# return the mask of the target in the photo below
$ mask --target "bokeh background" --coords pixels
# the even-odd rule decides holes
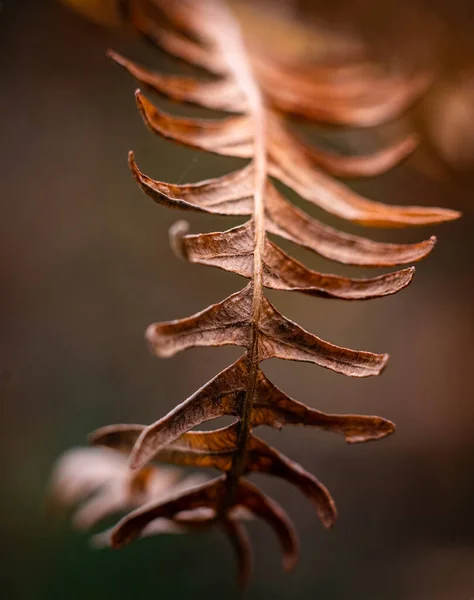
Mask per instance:
[[[134,82],[104,56],[108,46],[158,69],[187,71],[121,28],[104,28],[78,16],[52,0],[11,0],[0,13],[0,171],[2,210],[0,225],[1,330],[0,357],[1,542],[0,595],[7,600],[106,600],[132,598],[238,598],[232,550],[218,532],[198,536],[150,538],[119,551],[90,549],[87,536],[45,515],[43,504],[49,474],[57,456],[71,446],[84,444],[89,431],[114,422],[151,422],[176,405],[239,355],[238,349],[198,349],[162,362],[150,356],[141,334],[149,323],[189,315],[239,289],[238,277],[178,261],[168,247],[167,229],[181,215],[156,206],[137,189],[126,167],[127,150],[134,148],[140,168],[159,179],[185,182],[222,174],[241,163],[175,146],[145,131],[133,103]],[[347,303],[287,294],[268,294],[282,312],[325,339],[350,347],[391,353],[391,363],[381,378],[354,381],[307,364],[269,362],[264,370],[293,397],[325,411],[380,414],[396,422],[397,434],[376,444],[349,447],[338,437],[315,431],[290,428],[262,435],[327,483],[337,502],[341,517],[332,532],[324,532],[308,502],[282,482],[262,478],[257,482],[280,501],[294,519],[301,536],[301,561],[292,575],[280,571],[278,544],[263,524],[251,523],[257,565],[247,598],[323,598],[327,600],[467,600],[474,597],[474,396],[474,286],[472,263],[474,256],[474,92],[469,74],[474,58],[469,38],[474,16],[469,2],[437,2],[428,15],[426,3],[392,3],[385,13],[376,2],[351,2],[298,4],[310,14],[317,35],[358,34],[385,59],[410,46],[413,60],[436,62],[440,71],[437,87],[398,127],[415,126],[425,138],[421,148],[407,163],[376,179],[349,183],[370,197],[388,202],[442,205],[463,210],[464,219],[433,230],[364,232],[378,239],[416,241],[436,232],[440,238],[434,253],[418,267],[414,284],[397,296],[364,303]],[[376,131],[310,131],[311,135],[342,151],[370,151],[393,130]],[[361,270],[342,268],[293,247],[290,252],[315,269],[362,275]],[[193,232],[228,228],[234,221],[190,215]],[[357,233],[361,230],[308,209],[332,224]],[[161,100],[161,106],[183,114],[202,114]],[[292,6],[283,2],[287,17]]]

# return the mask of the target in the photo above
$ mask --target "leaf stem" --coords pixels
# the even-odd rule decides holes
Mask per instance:
[[[250,343],[247,348],[247,367],[248,377],[245,396],[240,408],[237,445],[231,469],[227,472],[226,485],[226,493],[221,508],[223,512],[231,505],[239,480],[245,469],[245,454],[251,427],[251,415],[258,372],[259,358],[259,325],[263,294],[262,278],[263,274],[263,256],[265,240],[265,225],[264,196],[267,177],[267,144],[265,103],[259,86],[254,76],[239,26],[227,6],[222,3],[215,9],[219,11],[218,16],[224,26],[216,28],[216,43],[233,77],[247,98],[247,113],[254,123],[253,187],[254,203],[253,217],[254,227],[254,245],[253,288]]]

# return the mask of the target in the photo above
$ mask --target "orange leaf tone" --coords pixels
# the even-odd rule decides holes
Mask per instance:
[[[364,300],[395,294],[412,282],[414,266],[377,276],[358,279],[313,271],[283,251],[267,234],[273,234],[339,263],[369,267],[400,266],[418,261],[430,253],[436,241],[434,237],[412,244],[385,243],[342,232],[322,223],[288,201],[273,185],[278,181],[293,189],[302,199],[335,216],[368,227],[399,227],[433,225],[459,217],[453,210],[412,206],[389,206],[360,196],[336,177],[371,177],[386,171],[411,155],[419,142],[410,135],[369,156],[344,156],[320,150],[301,139],[291,127],[290,115],[326,125],[372,127],[399,116],[427,88],[428,76],[387,76],[367,64],[326,66],[272,57],[265,49],[245,39],[238,22],[223,0],[156,0],[149,2],[129,2],[128,18],[136,30],[168,53],[209,73],[206,80],[156,73],[110,50],[109,55],[144,87],[168,98],[230,113],[223,119],[197,119],[178,117],[160,110],[138,89],[135,102],[149,131],[185,146],[247,160],[245,167],[221,177],[183,186],[155,180],[141,172],[131,151],[128,166],[142,191],[160,206],[188,211],[247,217],[246,223],[223,232],[191,235],[180,225],[172,231],[172,245],[184,260],[233,272],[249,280],[245,288],[189,317],[150,325],[145,336],[154,355],[165,359],[192,347],[233,345],[244,349],[240,358],[167,414],[150,425],[112,425],[92,433],[91,443],[130,455],[126,496],[102,498],[78,518],[87,525],[112,508],[132,509],[102,540],[117,549],[144,535],[174,531],[195,531],[217,525],[230,538],[239,564],[240,582],[245,585],[251,570],[251,554],[245,524],[252,515],[265,520],[274,531],[282,549],[284,569],[292,569],[298,558],[298,542],[292,523],[282,508],[245,478],[255,472],[282,478],[300,490],[313,505],[323,526],[329,529],[336,520],[336,507],[328,490],[316,477],[257,437],[256,429],[263,425],[278,428],[288,425],[312,427],[341,435],[349,444],[381,439],[394,432],[394,424],[382,417],[326,414],[288,397],[268,379],[259,366],[269,358],[309,362],[349,377],[378,376],[387,365],[388,355],[344,348],[323,340],[280,314],[265,296],[265,288],[349,301]],[[179,466],[212,467],[220,471],[218,478],[176,487],[172,470],[167,494],[153,495],[149,485],[160,480],[152,461]],[[235,419],[227,428],[204,432],[193,429],[206,421],[229,415]]]

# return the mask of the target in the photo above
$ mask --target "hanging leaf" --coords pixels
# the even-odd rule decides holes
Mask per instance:
[[[237,556],[241,584],[247,583],[251,568],[250,544],[242,521],[251,514],[265,520],[274,530],[282,547],[284,568],[293,568],[299,554],[295,530],[282,508],[245,479],[248,474],[257,473],[280,477],[296,487],[310,500],[325,528],[334,525],[337,510],[328,489],[314,476],[256,436],[255,428],[265,425],[278,428],[288,425],[315,427],[342,435],[349,444],[377,440],[393,433],[395,425],[382,417],[327,414],[294,400],[269,381],[259,364],[272,358],[313,363],[349,377],[378,376],[387,365],[388,355],[344,348],[323,340],[281,315],[264,295],[265,288],[345,300],[364,300],[394,294],[412,282],[414,267],[368,278],[353,278],[313,271],[283,251],[267,234],[278,236],[339,263],[370,267],[404,265],[425,258],[435,246],[435,237],[411,244],[386,243],[339,231],[292,205],[275,187],[272,177],[294,190],[302,199],[343,220],[371,227],[397,227],[431,225],[455,219],[460,214],[453,210],[414,206],[393,206],[364,198],[335,177],[370,177],[382,174],[410,156],[420,141],[410,134],[367,156],[345,156],[317,148],[296,134],[288,116],[297,116],[312,122],[365,127],[386,122],[410,107],[431,84],[431,74],[387,74],[363,60],[346,65],[315,64],[305,58],[308,47],[272,54],[265,43],[249,39],[223,0],[128,0],[128,19],[138,32],[163,50],[208,73],[206,79],[162,74],[110,50],[108,55],[147,89],[173,100],[232,113],[224,118],[188,118],[164,112],[138,89],[135,98],[144,123],[153,133],[183,145],[249,161],[244,167],[217,178],[190,184],[174,184],[153,179],[139,170],[132,151],[129,155],[129,167],[141,190],[159,205],[175,209],[247,217],[246,223],[225,231],[191,235],[185,222],[178,222],[169,235],[176,254],[193,263],[217,267],[250,280],[243,289],[192,316],[149,326],[145,336],[155,356],[166,358],[190,348],[232,345],[243,348],[242,357],[152,425],[112,425],[93,432],[91,442],[102,447],[98,462],[85,462],[99,471],[89,479],[88,472],[66,479],[58,488],[67,500],[78,499],[105,479],[115,481],[86,504],[79,520],[90,525],[107,512],[134,509],[99,540],[118,549],[138,538],[156,533],[194,531],[216,525],[228,535]],[[171,486],[165,499],[160,494],[160,462],[189,467],[217,468],[222,476],[190,488]],[[195,431],[197,425],[224,416],[235,417],[231,426],[211,431]],[[123,453],[128,454],[130,470],[123,476]],[[100,472],[106,455],[105,474]]]

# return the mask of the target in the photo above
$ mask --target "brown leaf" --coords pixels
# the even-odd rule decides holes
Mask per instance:
[[[171,492],[176,493],[187,489],[192,485],[202,482],[202,477],[193,476],[181,479],[181,474],[177,469],[149,467],[132,472],[128,467],[126,457],[108,448],[76,448],[62,455],[54,469],[49,488],[49,500],[57,507],[70,507],[78,505],[73,522],[80,529],[88,529],[108,516],[129,511],[151,500],[163,499]]]
[[[154,180],[143,174],[138,168],[134,159],[134,154],[130,151],[129,158],[129,166],[135,178],[144,192],[156,202],[168,207],[214,214],[233,215],[246,215],[251,214],[253,205],[252,190],[252,169],[251,165],[222,177],[201,182],[196,184],[176,185]]]
[[[384,91],[388,94],[393,93],[400,88],[406,88],[416,82],[421,87],[428,85],[432,75],[420,72],[415,74],[388,72],[359,52],[350,59],[334,59],[326,63],[313,60],[305,61],[298,57],[299,62],[285,60],[284,57],[274,57],[265,52],[265,48],[261,48],[257,60],[258,64],[257,69],[262,71],[262,77],[287,78],[293,83],[301,88],[304,95],[313,95],[328,101],[347,101],[379,95]]]
[[[128,455],[133,447],[138,437],[145,427],[144,425],[136,424],[115,424],[102,427],[96,430],[89,435],[89,443],[93,445],[104,446],[126,454]]]
[[[223,155],[246,158],[251,158],[253,145],[253,133],[250,121],[247,116],[238,116],[215,120],[210,120],[175,117],[156,108],[138,89],[135,94],[138,107],[145,123],[151,131],[164,137],[169,138],[184,145]]]
[[[459,218],[460,214],[456,210],[409,206],[391,206],[368,200],[354,192],[342,183],[334,180],[329,177],[310,163],[303,153],[291,148],[285,147],[272,147],[272,155],[273,161],[270,166],[271,175],[295,190],[300,196],[330,213],[347,220],[367,226],[384,227],[416,226],[439,223]]]
[[[224,519],[222,522],[222,526],[229,538],[231,542],[235,552],[238,564],[239,583],[242,588],[246,587],[250,578],[252,569],[252,550],[250,540],[245,526],[232,519]]]
[[[245,394],[243,382],[247,372],[245,359],[240,359],[235,363],[227,368],[192,396],[155,423],[147,427],[140,425],[115,425],[104,427],[92,433],[89,439],[92,444],[104,446],[127,453],[133,449],[130,459],[131,467],[135,469],[142,467],[167,446],[195,427],[206,421],[225,415],[238,415],[238,410]],[[343,435],[348,443],[357,443],[380,439],[394,432],[394,424],[380,417],[372,416],[326,414],[311,408],[290,398],[269,381],[259,369],[251,417],[253,426],[266,425],[279,428],[287,424],[310,426],[323,429]],[[162,453],[159,460],[166,460]]]
[[[99,449],[81,448],[74,448],[61,455],[54,466],[49,487],[51,500],[60,505],[69,506],[86,498],[95,490],[111,479],[117,478],[123,472],[123,457],[115,453]]]
[[[256,472],[274,475],[283,478],[297,487],[314,505],[321,520],[325,527],[330,527],[335,522],[336,512],[334,503],[327,489],[318,480],[299,465],[278,452],[254,436],[250,436],[245,452],[243,472]],[[208,432],[189,432],[168,446],[158,454],[156,458],[165,462],[182,466],[213,467],[226,472],[231,469],[234,455],[238,446],[238,430],[234,424],[225,428]]]
[[[205,421],[225,415],[238,415],[238,410],[245,394],[242,384],[246,371],[245,361],[241,359],[221,373],[198,392],[155,423],[147,427],[140,425],[115,425],[102,428],[90,435],[91,443],[105,446],[128,453],[133,449],[130,459],[131,468],[141,468],[158,454],[167,446],[172,444],[184,434]],[[267,425],[279,428],[286,424],[292,424],[316,427],[343,435],[348,443],[359,443],[382,438],[394,432],[394,424],[382,417],[351,415],[333,415],[320,412],[290,398],[275,386],[259,370],[251,418],[253,425]],[[158,458],[167,462],[182,461],[178,464],[186,464],[176,454],[168,457],[163,453]]]
[[[205,468],[210,467],[216,468],[225,472],[230,470],[237,443],[237,432],[235,426],[233,425],[220,429],[207,432],[195,431],[186,433],[178,439],[168,445],[155,456],[157,460],[176,465],[201,467]]]
[[[387,354],[375,354],[363,351],[355,351],[337,346],[323,340],[305,330],[279,313],[268,300],[264,299],[260,322],[259,351],[260,360],[275,358],[311,362],[345,375],[355,377],[363,377],[379,375],[385,366],[389,358]]]
[[[132,22],[135,28],[146,38],[173,56],[215,75],[221,75],[227,71],[226,66],[219,54],[186,36],[177,31],[161,27],[154,21],[145,14],[138,14],[134,12],[132,15]]]
[[[326,488],[315,478],[300,466],[282,455],[259,439],[252,436],[247,447],[245,461],[245,471],[265,473],[275,475],[287,480],[298,487],[313,502],[324,525],[331,526],[335,520],[336,514],[334,504]],[[207,432],[190,432],[169,444],[155,456],[158,460],[182,466],[213,467],[227,472],[232,466],[233,455],[236,451],[238,434],[235,424],[219,430]],[[136,435],[136,427],[132,426],[131,431]],[[104,439],[110,444],[110,435]],[[120,434],[123,435],[124,428],[120,427]],[[96,440],[101,438],[96,435]]]
[[[288,255],[270,241],[266,239],[263,257],[263,285],[269,288],[287,291],[296,291],[312,295],[350,300],[364,300],[396,293],[411,282],[414,272],[413,268],[368,279],[354,279],[332,275],[322,274],[309,269]],[[224,270],[233,272],[248,278],[253,277],[254,245],[254,224],[250,221],[243,225],[222,233],[214,233],[195,235],[186,235],[181,238],[181,252],[190,262],[218,267]]]
[[[259,351],[258,356],[259,361],[276,358],[314,363],[339,373],[355,377],[364,377],[378,375],[386,365],[388,355],[352,350],[337,346],[323,340],[305,330],[279,313],[267,299],[263,298],[258,328]],[[147,330],[146,337],[154,353],[160,357],[169,357],[188,348],[203,346],[212,347],[228,345],[247,346],[250,340],[251,330],[251,317],[252,283],[247,287],[224,300],[188,318],[152,325]]]
[[[111,547],[118,548],[124,546],[140,536],[147,525],[156,519],[161,518],[171,519],[181,512],[194,510],[203,507],[215,509],[219,499],[223,496],[224,490],[223,478],[220,477],[211,481],[195,487],[183,493],[178,494],[168,499],[164,502],[150,503],[130,513],[119,522],[111,533]]]
[[[293,134],[288,134],[310,162],[316,167],[322,169],[328,174],[344,178],[373,177],[386,172],[394,167],[414,152],[419,143],[418,136],[410,135],[375,153],[363,156],[346,156],[319,149],[299,139]]]
[[[285,457],[256,437],[252,436],[247,447],[245,459],[245,471],[272,474],[287,480],[301,490],[314,504],[323,523],[327,527],[332,525],[336,517],[336,513],[334,503],[327,489],[313,476],[304,470],[301,466]],[[222,429],[206,432],[190,432],[183,435],[178,439],[170,443],[156,455],[157,460],[176,465],[202,467],[206,468],[213,467],[226,472],[231,468],[233,457],[236,451],[238,434],[235,424]]]
[[[412,244],[381,243],[326,226],[291,204],[274,188],[269,177],[274,176],[306,200],[339,217],[362,225],[388,227],[433,224],[458,218],[456,211],[414,206],[390,206],[364,198],[331,177],[363,177],[379,175],[400,162],[414,150],[417,140],[410,135],[369,156],[342,156],[313,147],[290,130],[289,114],[318,122],[367,126],[395,118],[425,91],[431,79],[429,74],[386,73],[357,54],[352,65],[310,63],[311,41],[295,45],[289,59],[281,49],[275,54],[258,32],[256,41],[245,35],[222,0],[138,0],[129,3],[129,18],[140,33],[173,55],[212,74],[207,80],[156,73],[111,51],[110,56],[145,86],[174,100],[239,114],[219,120],[193,119],[169,115],[153,105],[140,91],[136,95],[138,107],[149,130],[182,144],[223,155],[251,159],[245,168],[214,179],[186,185],[158,182],[140,172],[130,152],[129,167],[142,190],[160,205],[213,214],[251,217],[245,224],[223,232],[189,235],[186,222],[180,221],[170,229],[170,243],[178,256],[200,264],[215,266],[251,280],[242,290],[188,318],[150,325],[145,336],[156,356],[168,357],[192,347],[233,345],[244,347],[244,355],[152,426],[115,424],[92,433],[91,441],[116,458],[104,466],[102,458],[65,478],[58,488],[66,499],[83,499],[100,485],[98,492],[86,501],[76,519],[89,525],[113,511],[136,508],[111,531],[96,540],[119,548],[138,537],[166,532],[200,531],[216,524],[226,531],[237,554],[241,582],[247,582],[251,564],[249,541],[241,524],[251,513],[264,519],[275,531],[282,547],[285,567],[292,568],[299,552],[293,526],[279,506],[243,478],[254,471],[286,479],[309,498],[327,528],[337,519],[335,505],[327,489],[316,478],[253,434],[253,426],[267,425],[278,428],[288,424],[310,426],[338,433],[351,443],[380,439],[395,431],[393,423],[380,417],[326,414],[291,399],[267,379],[258,363],[271,358],[311,362],[349,376],[363,377],[381,374],[389,356],[345,349],[322,340],[281,315],[263,294],[263,287],[345,300],[367,299],[395,293],[407,285],[413,277],[413,268],[370,278],[359,279],[322,274],[303,266],[266,237],[270,232],[341,263],[365,266],[391,266],[419,260],[432,250],[435,238]],[[170,481],[177,472],[146,465],[151,459],[185,466],[217,468],[225,473],[219,479],[190,487],[190,480]],[[205,421],[228,415],[236,417],[233,425],[213,431],[191,431]],[[129,454],[131,469],[124,468],[126,458],[113,450]]]
[[[269,182],[266,193],[266,211],[268,231],[312,250],[325,257],[342,263],[369,266],[393,266],[417,261],[425,257],[432,249],[437,239],[433,236],[428,240],[414,244],[388,244],[341,232],[319,222],[285,200]],[[129,163],[133,174],[143,191],[156,202],[168,207],[224,215],[249,215],[252,211],[252,165],[222,177],[196,184],[175,185],[150,179],[139,170],[135,162],[133,153],[130,153]]]
[[[225,492],[225,485],[223,476],[197,487],[185,493],[170,499],[163,503],[153,503],[136,510],[122,519],[113,530],[111,536],[111,545],[115,548],[122,547],[140,536],[149,523],[159,518],[173,518],[180,513],[202,507],[215,508],[224,496]],[[234,501],[234,506],[243,506],[256,516],[264,520],[273,528],[279,539],[284,555],[283,563],[286,570],[292,569],[298,559],[298,547],[296,535],[292,524],[280,506],[255,487],[247,482],[240,482]]]
[[[260,60],[258,64],[258,72],[261,77],[262,84],[273,105],[283,112],[326,123],[359,127],[369,127],[381,124],[395,118],[412,104],[429,86],[431,79],[429,74],[417,74],[413,76],[378,78],[362,65],[346,71],[341,78],[336,69],[325,69],[326,81],[318,81],[314,76],[324,74],[321,70],[315,72],[315,68],[304,73],[293,65],[284,66]]]
[[[156,453],[188,431],[206,421],[226,415],[236,415],[239,409],[245,393],[245,379],[247,372],[245,360],[240,359],[220,373],[194,394],[159,420],[146,428],[140,436],[131,454],[130,461],[132,468],[138,468],[148,462]]]
[[[254,443],[256,452],[255,463],[251,462],[248,466],[248,471],[256,471],[273,475],[284,479],[296,486],[313,504],[321,521],[326,528],[330,527],[335,523],[337,516],[336,508],[333,500],[327,488],[311,474],[304,470],[300,465],[289,459],[266,444],[262,441],[254,437],[250,443],[250,448]]]
[[[250,283],[246,288],[230,296],[223,301],[208,308],[190,317],[165,323],[154,324],[148,327],[146,334],[146,338],[155,354],[160,357],[169,357],[189,348],[201,346],[220,346],[229,345],[246,346],[249,336],[251,316],[252,287]]]
[[[341,232],[319,222],[285,200],[269,182],[266,193],[266,211],[268,231],[314,251],[325,257],[342,263],[369,266],[393,266],[421,260],[432,250],[436,240],[434,236],[428,240],[414,244],[388,244]],[[252,211],[252,165],[222,177],[196,184],[175,185],[150,179],[139,170],[135,162],[133,153],[130,153],[129,163],[133,174],[143,191],[156,202],[168,207],[224,215],[249,215]]]
[[[193,78],[165,75],[155,71],[151,71],[127,59],[114,51],[109,50],[107,55],[124,68],[136,79],[151,90],[177,101],[195,104],[211,109],[233,112],[242,112],[245,108],[245,98],[240,90],[233,81],[224,79],[209,81],[199,81]]]
[[[173,0],[145,0],[145,14],[155,17],[151,23],[151,28],[156,29],[158,23],[165,21],[167,25],[193,39],[202,46],[213,41],[206,34],[206,24],[204,20],[206,13],[200,10],[200,7],[192,0],[181,0],[178,3]],[[156,15],[157,10],[159,13],[159,19]]]
[[[247,456],[244,469],[249,472],[256,472],[270,474],[284,479],[296,486],[313,503],[324,526],[329,527],[333,525],[336,519],[336,511],[334,503],[326,487],[322,484],[312,475],[306,471],[298,464],[292,461],[256,437],[251,436],[247,447]],[[220,451],[225,455],[231,447],[237,447],[236,432],[233,425],[219,432],[204,432],[200,434],[200,439],[194,440],[194,436],[199,434],[191,432],[184,436],[194,441],[194,446],[207,447],[214,456]],[[223,468],[228,471],[228,466]],[[215,464],[216,468],[222,468]],[[211,435],[212,441],[208,440]]]
[[[267,188],[266,199],[267,231],[273,233],[316,252],[322,256],[346,264],[376,267],[401,265],[420,260],[430,253],[436,241],[434,236],[427,240],[413,244],[393,244],[374,241],[366,238],[342,232],[323,224],[296,207],[287,202],[270,183]]]
[[[336,415],[323,413],[294,400],[280,390],[259,370],[255,395],[252,411],[252,423],[255,426],[263,424],[278,428],[288,424],[310,426],[323,429],[343,435],[348,443],[356,443],[380,439],[392,433],[395,427],[393,423],[380,417],[372,416],[348,415]]]
[[[222,526],[225,522],[230,522],[242,534],[237,540],[232,538],[231,531],[227,532],[230,540],[233,545],[245,541],[243,534],[247,532],[238,519],[248,521],[254,517],[246,509],[240,508],[230,510],[228,514],[228,518],[218,518],[215,510],[204,507],[178,513],[172,520],[164,518],[159,518],[152,521],[141,531],[140,538],[155,536],[165,534],[176,534],[199,533],[207,530],[212,526],[219,522]],[[95,547],[110,547],[112,530],[110,529],[93,537],[92,542]],[[249,547],[249,553],[248,557],[242,556],[241,574],[244,575],[245,570],[252,565],[245,565],[245,558],[251,559],[251,548]],[[244,553],[246,548],[241,548]],[[241,557],[237,557],[239,561]]]
[[[241,481],[236,494],[236,503],[248,509],[251,513],[267,522],[277,535],[283,552],[283,566],[286,571],[292,570],[298,561],[299,549],[297,536],[293,524],[279,504],[274,501],[255,486],[246,481]]]
[[[156,486],[157,481],[152,480],[158,477],[158,472],[152,467],[148,467],[132,475],[126,471],[126,463],[122,467],[123,473],[121,479],[111,480],[102,487],[91,497],[86,500],[74,515],[73,522],[76,527],[81,530],[88,530],[107,517],[126,512],[144,503],[149,495],[152,488]],[[177,474],[170,473],[165,475],[161,494],[157,494],[158,498],[170,489],[178,478]]]

